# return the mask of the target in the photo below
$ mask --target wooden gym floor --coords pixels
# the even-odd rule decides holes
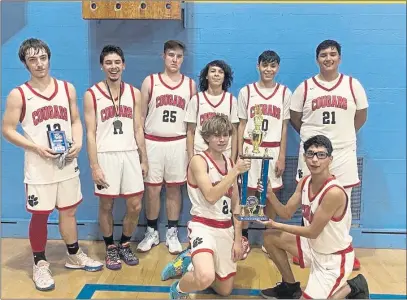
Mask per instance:
[[[168,299],[168,288],[172,281],[161,282],[160,277],[161,270],[173,257],[162,243],[148,253],[139,255],[140,265],[133,267],[123,266],[122,271],[111,271],[105,268],[103,271],[94,273],[77,270],[72,271],[64,268],[64,260],[66,249],[62,241],[48,241],[46,255],[48,260],[51,264],[56,286],[55,290],[50,292],[40,292],[36,290],[32,281],[32,256],[28,239],[10,239],[2,239],[1,248],[1,299],[38,299],[42,298],[59,299],[142,299]],[[365,275],[369,283],[371,298],[377,298],[406,299],[406,250],[378,249],[356,249],[356,253],[362,264],[361,272]],[[259,298],[258,290],[272,285],[281,280],[280,275],[270,259],[258,248],[253,248],[251,253],[245,261],[239,262],[234,293],[230,298]],[[104,242],[81,241],[81,245],[85,252],[94,258],[104,261]],[[297,280],[301,281],[302,286],[306,285],[308,271],[293,265],[293,270]],[[192,298],[215,298],[213,294],[200,294],[191,295]],[[359,273],[354,271],[352,277]]]

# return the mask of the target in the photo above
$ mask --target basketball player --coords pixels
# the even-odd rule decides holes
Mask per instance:
[[[204,141],[199,133],[202,127],[203,122],[217,113],[222,113],[228,116],[233,125],[233,131],[232,136],[226,149],[225,155],[235,161],[237,153],[237,128],[239,121],[237,114],[237,100],[232,94],[228,92],[233,80],[233,73],[231,68],[226,62],[219,60],[215,60],[208,63],[200,73],[199,84],[200,92],[192,97],[189,103],[185,120],[187,123],[187,140],[188,162],[194,154],[207,150],[207,145]]]
[[[145,180],[147,195],[145,204],[146,208],[147,228],[144,239],[139,244],[137,250],[141,252],[146,252],[159,243],[159,235],[157,226],[160,208],[160,192],[163,184],[166,184],[166,203],[168,223],[168,228],[166,234],[166,244],[171,254],[178,254],[183,250],[178,238],[178,223],[181,207],[181,191],[180,186],[186,182],[187,153],[186,144],[186,126],[184,122],[187,106],[190,99],[196,92],[196,85],[194,81],[180,72],[184,57],[185,46],[179,41],[170,40],[165,43],[163,56],[164,64],[164,69],[163,73],[152,74],[145,79],[141,87],[142,101],[142,115],[145,121],[144,126],[148,161],[150,170]]]
[[[251,138],[253,130],[259,126],[263,132],[261,144],[259,146],[259,155],[263,155],[266,148],[268,149],[268,154],[274,159],[270,161],[269,175],[268,176],[274,191],[281,189],[283,185],[282,177],[285,167],[287,129],[287,125],[290,117],[289,113],[291,90],[285,86],[277,82],[275,78],[279,70],[280,62],[280,57],[276,52],[268,50],[262,53],[258,58],[257,68],[260,75],[258,82],[249,84],[240,90],[238,98],[238,114],[240,121],[238,129],[238,151],[239,155],[246,154],[252,154],[253,148]],[[253,160],[251,168],[248,175],[248,194],[254,195],[257,188],[257,182],[261,175],[261,160]],[[244,222],[243,234],[248,240],[248,222]],[[273,213],[267,207],[268,216],[272,216]],[[259,120],[260,124],[255,123]]]
[[[78,204],[82,201],[82,197],[77,158],[82,146],[82,126],[77,107],[76,90],[71,83],[54,78],[49,74],[51,53],[49,46],[41,40],[31,38],[24,41],[19,48],[19,58],[31,75],[30,80],[12,90],[8,96],[3,121],[2,133],[8,141],[25,150],[24,173],[24,179],[27,199],[26,208],[32,215],[29,228],[29,238],[34,257],[33,280],[37,289],[41,291],[47,291],[55,288],[55,283],[46,258],[45,253],[47,238],[47,221],[50,214],[56,207],[59,211],[59,229],[62,237],[67,246],[67,257],[65,267],[72,269],[83,269],[87,271],[100,271],[104,265],[90,258],[79,248],[77,233],[76,212]],[[60,131],[64,131],[66,139],[73,144],[65,153],[59,154],[52,149],[48,140],[48,133],[56,134]],[[17,130],[18,123],[20,122],[24,135],[20,134]]]
[[[170,299],[185,299],[189,293],[203,290],[211,286],[220,296],[229,296],[232,290],[237,267],[236,262],[241,259],[242,250],[241,237],[241,223],[234,216],[232,224],[232,214],[240,214],[239,198],[237,184],[238,175],[250,169],[250,160],[238,160],[234,167],[231,159],[226,157],[224,153],[228,144],[233,131],[233,126],[226,115],[217,114],[203,123],[201,133],[203,139],[208,144],[208,149],[193,156],[189,164],[187,174],[187,184],[188,194],[192,204],[191,213],[192,217],[188,225],[188,229],[191,248],[193,271],[187,272],[180,280],[173,283],[170,289]]]
[[[122,80],[122,74],[125,68],[125,58],[121,48],[113,45],[107,45],[101,50],[100,59],[101,68],[105,74],[105,80],[99,82],[86,91],[84,98],[85,118],[87,133],[87,147],[89,160],[95,187],[95,195],[99,196],[99,223],[106,246],[106,255],[105,260],[107,269],[120,270],[122,261],[131,266],[137,265],[139,261],[130,248],[130,239],[137,226],[142,204],[142,198],[144,190],[143,178],[148,172],[148,166],[141,115],[141,100],[140,91]],[[120,197],[126,199],[126,212],[123,222],[123,230],[119,244],[115,245],[113,237],[113,211],[114,199]]]
[[[296,131],[300,134],[301,142],[299,154],[299,158],[303,157],[302,143],[312,136],[318,134],[323,134],[331,139],[333,146],[335,159],[331,166],[331,171],[344,187],[350,200],[353,187],[359,185],[360,181],[358,175],[356,143],[356,134],[366,122],[368,103],[365,91],[358,80],[349,76],[342,74],[338,71],[341,60],[341,47],[337,41],[327,40],[319,44],[316,50],[316,57],[320,70],[319,74],[302,82],[294,92],[291,98],[291,122]],[[297,181],[310,173],[302,159],[298,159]],[[354,270],[360,269],[360,262],[355,258]],[[298,263],[298,259],[294,257],[294,263]]]
[[[264,244],[269,255],[282,275],[282,282],[272,288],[262,290],[261,295],[265,298],[276,298],[291,299],[296,298],[313,299],[326,299],[330,298],[339,299],[351,298],[360,299],[369,299],[368,285],[363,275],[359,275],[351,280],[347,280],[352,272],[354,257],[354,251],[352,245],[352,238],[350,234],[351,218],[350,200],[346,192],[338,180],[330,173],[329,166],[335,159],[332,155],[333,150],[331,142],[328,138],[322,135],[317,135],[305,141],[303,145],[304,152],[303,159],[310,170],[310,174],[301,179],[297,186],[295,192],[285,205],[281,204],[270,187],[268,194],[268,200],[277,214],[284,219],[290,219],[301,204],[304,226],[288,225],[270,220],[262,223],[270,227],[266,232]],[[310,267],[310,274],[305,290],[301,292],[300,283],[295,281],[287,256],[287,252],[299,258],[301,268]]]

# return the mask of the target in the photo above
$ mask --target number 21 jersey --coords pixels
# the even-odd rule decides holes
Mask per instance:
[[[156,137],[165,137],[163,138],[185,136],[186,134],[186,125],[184,121],[187,105],[192,95],[192,80],[184,75],[181,75],[181,80],[176,86],[169,86],[163,79],[161,74],[152,74],[150,77],[150,97],[148,105],[148,110],[145,122],[145,134]]]
[[[363,88],[357,80],[343,74],[340,74],[334,82],[326,82],[319,80],[317,76],[311,78],[305,81],[299,88],[303,89],[302,108],[303,117],[302,118],[302,124],[300,133],[302,142],[315,135],[322,134],[328,137],[331,141],[335,149],[345,148],[356,143],[356,136],[354,124],[354,118],[357,109],[362,109],[367,107],[367,103],[366,96],[358,97],[355,95],[364,94]],[[294,101],[295,94],[292,99],[292,104]],[[296,108],[292,110],[298,111]]]

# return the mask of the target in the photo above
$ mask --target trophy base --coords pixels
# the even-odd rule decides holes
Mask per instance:
[[[251,215],[245,216],[243,216],[239,215],[235,217],[240,221],[267,221],[270,219],[266,216],[258,216],[254,215],[250,216]]]

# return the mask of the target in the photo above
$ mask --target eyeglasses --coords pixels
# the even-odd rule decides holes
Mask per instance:
[[[311,158],[311,159],[316,155],[318,159],[324,159],[328,157],[329,156],[327,152],[321,151],[316,152],[312,151],[307,151],[305,154],[305,155],[307,158]]]

